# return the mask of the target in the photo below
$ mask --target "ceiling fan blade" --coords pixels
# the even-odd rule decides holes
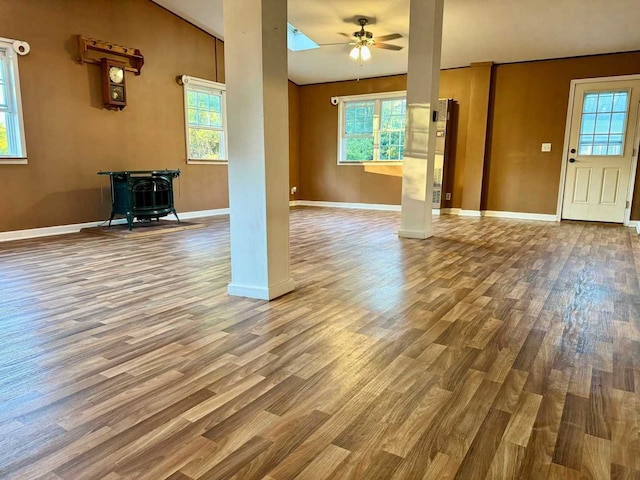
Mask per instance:
[[[338,34],[346,37],[351,39],[352,38],[354,37],[352,36],[354,35],[341,32],[338,32]]]
[[[380,43],[376,42],[373,46],[373,47],[382,49],[398,51],[403,49],[404,47],[384,43]]]
[[[317,44],[320,46],[327,46],[344,45],[351,45],[351,43],[349,42],[338,42],[336,43],[327,43]]]
[[[400,33],[395,33],[393,34],[392,34],[380,36],[375,37],[375,40],[383,42],[388,41],[394,40],[396,39],[403,38],[403,35],[399,34]]]

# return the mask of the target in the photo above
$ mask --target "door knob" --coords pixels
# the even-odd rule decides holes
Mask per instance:
[[[570,158],[569,161],[571,163],[575,163],[576,161],[576,159],[574,158]]]

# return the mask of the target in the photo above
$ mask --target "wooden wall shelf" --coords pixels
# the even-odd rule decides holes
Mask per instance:
[[[101,59],[89,56],[91,51],[110,54],[119,57],[126,58],[129,64],[124,67],[126,71],[132,72],[136,75],[140,75],[144,62],[144,58],[139,49],[130,48],[104,41],[78,35],[78,48],[79,54],[78,61],[81,63],[101,64]]]

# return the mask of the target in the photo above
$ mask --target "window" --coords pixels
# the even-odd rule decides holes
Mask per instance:
[[[406,112],[406,97],[404,92],[393,92],[388,94],[354,96],[341,98],[339,103],[340,127],[340,137],[338,157],[338,164],[358,164],[366,162],[401,162],[404,157],[405,120]]]
[[[26,163],[26,150],[22,114],[17,55],[13,48],[13,42],[8,40],[0,39],[0,163]]]
[[[187,157],[187,163],[215,163],[227,161],[227,152],[226,141],[227,137],[226,124],[225,85],[218,83],[192,77],[185,77],[184,90]]]
[[[624,138],[626,127],[629,98],[629,90],[613,91],[591,92],[584,94],[583,108],[579,141],[579,155],[594,156],[621,156],[624,152]]]
[[[294,51],[302,51],[312,49],[319,48],[319,45],[299,30],[294,26],[288,23],[287,26],[287,45],[289,50]]]

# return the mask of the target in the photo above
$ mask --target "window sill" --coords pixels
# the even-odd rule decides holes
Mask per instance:
[[[404,161],[368,161],[358,162],[354,161],[352,162],[338,162],[338,166],[367,166],[371,165],[382,166],[402,166]]]
[[[228,160],[195,160],[187,159],[187,164],[198,165],[228,165]]]
[[[24,165],[28,164],[28,159],[23,157],[0,157],[0,165],[5,164],[19,164]]]

